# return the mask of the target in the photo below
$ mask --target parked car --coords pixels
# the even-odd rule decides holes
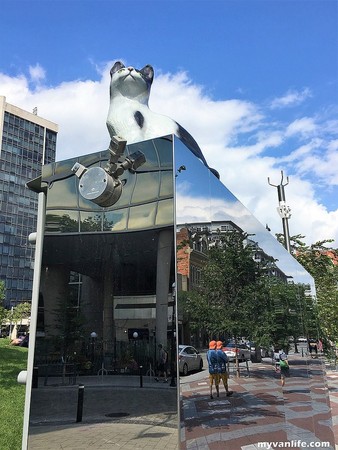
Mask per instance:
[[[255,342],[250,342],[246,344],[250,347],[251,355],[251,361],[254,362],[261,362],[261,358],[270,357],[272,357],[273,353],[273,348],[271,347],[265,347],[257,346]]]
[[[196,370],[202,370],[203,366],[203,361],[201,356],[197,350],[194,347],[185,345],[179,345],[179,353],[178,357],[179,363],[179,372],[186,376],[190,372]]]
[[[245,361],[250,360],[251,354],[250,350],[247,346],[247,345],[243,343],[239,343],[235,344],[234,342],[228,342],[224,348],[222,349],[227,356],[229,361],[235,361],[236,357],[236,351],[237,353],[239,362],[240,361]]]

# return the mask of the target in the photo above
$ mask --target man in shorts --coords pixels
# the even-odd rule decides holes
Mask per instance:
[[[209,344],[209,349],[207,353],[207,359],[209,372],[210,392],[210,398],[213,399],[212,388],[214,383],[215,385],[216,390],[217,394],[217,397],[219,397],[219,376],[218,359],[216,349],[216,341],[212,340]]]
[[[221,341],[217,341],[216,346],[216,351],[218,360],[219,376],[219,382],[222,380],[226,393],[227,396],[231,396],[233,393],[233,391],[230,391],[228,387],[228,379],[227,364],[228,360],[227,355],[223,352],[222,347],[223,349],[223,342]]]

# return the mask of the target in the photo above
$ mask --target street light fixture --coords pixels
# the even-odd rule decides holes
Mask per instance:
[[[97,337],[97,333],[93,331],[90,335],[91,339],[91,355],[92,371],[94,368],[95,350],[95,341]]]

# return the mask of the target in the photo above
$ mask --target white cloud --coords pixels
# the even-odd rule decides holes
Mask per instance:
[[[44,69],[38,64],[34,65],[36,66],[29,66],[29,72],[32,83],[33,82],[39,83],[40,81],[45,79],[46,74]]]
[[[291,234],[304,234],[308,243],[325,238],[335,238],[338,243],[338,210],[330,211],[317,200],[316,190],[321,188],[311,183],[319,179],[332,186],[338,184],[337,174],[338,156],[337,123],[332,115],[320,121],[318,116],[293,118],[289,123],[280,123],[262,106],[249,101],[234,100],[215,100],[206,94],[202,87],[194,84],[184,72],[173,75],[161,74],[155,78],[150,103],[151,110],[173,117],[192,134],[200,145],[210,166],[220,171],[222,181],[265,226],[267,222],[273,233],[281,232],[282,224],[276,210],[278,203],[276,190],[268,184],[267,177],[277,185],[280,180],[280,169],[290,176],[290,184],[286,187],[287,202],[293,211],[290,226]],[[89,80],[66,82],[51,88],[42,83],[36,91],[30,85],[31,80],[23,76],[13,77],[0,73],[1,95],[5,95],[8,102],[30,111],[37,106],[39,115],[59,124],[57,159],[59,160],[107,149],[109,142],[109,135],[105,124],[109,103],[109,73],[111,61],[102,70],[98,81]],[[37,64],[29,73],[36,82],[46,81],[44,70]],[[293,102],[298,98],[309,96],[310,92],[305,89]]]
[[[286,136],[301,135],[307,135],[312,134],[316,131],[317,127],[317,125],[314,120],[313,118],[306,117],[302,117],[304,118],[298,119],[289,124],[286,130]]]
[[[285,107],[296,106],[298,105],[308,98],[312,96],[312,94],[309,88],[304,88],[302,91],[290,90],[284,95],[281,97],[276,98],[271,102],[270,107],[272,109],[283,108]]]

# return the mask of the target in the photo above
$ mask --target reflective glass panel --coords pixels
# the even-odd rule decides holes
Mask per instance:
[[[178,433],[175,318],[173,304],[175,300],[175,256],[172,141],[160,139],[127,147],[126,154],[142,150],[147,162],[134,173],[127,170],[121,175],[122,191],[120,199],[112,206],[102,207],[81,197],[78,187],[80,181],[70,170],[77,160],[88,168],[96,166],[106,167],[109,152],[101,152],[62,162],[44,168],[43,185],[47,184],[47,211],[38,299],[38,311],[34,358],[34,373],[30,407],[28,449],[49,448],[53,441],[59,448],[70,449],[78,446],[76,438],[89,427],[108,427],[110,436],[118,435],[130,440],[130,424],[138,429],[136,439],[148,436],[160,448],[161,439],[171,439],[177,449]],[[64,427],[65,432],[58,434],[59,426]],[[74,430],[73,439],[66,430]],[[90,433],[86,445],[90,445]]]
[[[289,419],[284,417],[296,395],[312,390],[312,382],[317,383],[323,374],[320,362],[306,357],[307,344],[298,348],[290,341],[290,335],[296,336],[319,335],[315,324],[311,324],[306,315],[315,305],[315,291],[314,280],[309,274],[241,203],[178,139],[174,138],[176,197],[177,299],[180,388],[181,449],[198,448],[200,442],[204,448],[254,448],[265,430],[264,421],[275,406],[278,422],[274,432],[284,433],[289,441],[297,436],[291,433]],[[281,374],[271,365],[273,350],[283,349],[292,352],[291,380],[286,382],[286,388],[281,388]],[[210,340],[221,341],[223,350],[228,356],[228,361],[222,372],[219,362],[206,359]],[[309,417],[316,414],[317,402],[311,398],[307,404]],[[320,436],[320,427],[313,425],[313,435]],[[231,397],[226,395],[225,386],[234,391]],[[307,425],[297,431],[307,433]],[[329,416],[329,410],[326,405],[323,410]],[[320,389],[325,389],[325,384],[321,380]],[[219,396],[215,386],[219,382]],[[303,438],[310,442],[312,438],[308,436]],[[266,440],[272,439],[272,432]]]

